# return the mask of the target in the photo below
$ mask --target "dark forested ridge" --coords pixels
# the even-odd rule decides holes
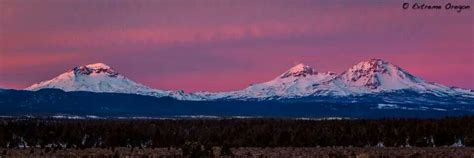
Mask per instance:
[[[370,146],[403,147],[410,146],[415,147],[450,146],[474,146],[474,117],[465,117],[461,118],[429,119],[394,119],[372,120],[326,120],[320,121],[277,119],[232,119],[210,120],[203,119],[197,120],[72,120],[50,119],[0,119],[0,148],[21,148],[26,146],[40,148],[64,148],[119,147],[176,147],[186,149],[185,147],[196,145],[207,147],[220,146],[225,147],[317,147],[344,146],[363,147]]]
[[[455,102],[464,102],[464,100],[457,98],[450,98],[451,100],[434,96],[429,97],[425,96],[421,98],[432,98],[433,104],[402,104],[388,103],[379,99],[388,97],[398,100],[406,98],[417,99],[417,94],[405,92],[402,98],[400,93],[399,95],[387,94],[379,96],[367,96],[359,98],[334,98],[316,97],[274,101],[252,101],[230,100],[206,101],[188,101],[178,100],[167,97],[159,98],[155,97],[129,94],[107,93],[75,92],[66,92],[55,89],[44,89],[37,91],[5,90],[0,91],[0,115],[15,116],[31,115],[36,116],[53,116],[59,114],[63,114],[81,116],[91,115],[103,117],[170,117],[180,115],[204,115],[224,117],[233,116],[243,116],[277,118],[301,118],[305,117],[314,118],[335,117],[358,118],[385,118],[389,117],[412,118],[440,118],[448,116],[474,116],[474,104],[470,104],[474,99],[466,100],[466,104],[458,104]],[[435,104],[439,102],[448,102],[453,104]]]

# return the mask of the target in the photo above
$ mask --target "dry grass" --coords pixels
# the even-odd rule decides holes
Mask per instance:
[[[413,157],[417,158],[442,157],[450,157],[457,158],[459,157],[474,158],[474,148],[467,147],[463,148],[438,147],[436,148],[377,148],[373,147],[365,148],[346,147],[305,148],[282,147],[270,148],[255,148],[249,147],[231,148],[232,156],[222,156],[220,147],[214,147],[210,155],[204,157],[280,157],[284,158],[299,157],[319,157],[323,158],[340,157],[363,158],[375,157],[394,158]],[[138,149],[126,148],[104,149],[99,148],[81,149],[60,149],[56,150],[52,149],[45,149],[32,148],[28,149],[0,149],[0,157],[84,157],[168,157],[190,157],[188,156],[183,156],[183,151],[178,148],[153,148]]]

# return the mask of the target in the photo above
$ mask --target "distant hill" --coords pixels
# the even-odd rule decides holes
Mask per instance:
[[[156,97],[131,94],[113,93],[71,92],[66,92],[56,89],[43,89],[36,91],[12,90],[4,90],[0,91],[0,115],[9,116],[20,116],[24,115],[43,116],[66,115],[76,115],[80,116],[91,115],[105,117],[152,117],[205,116],[228,117],[234,116],[257,117],[279,117],[302,118],[328,118],[326,117],[356,118],[412,117],[419,118],[435,118],[447,116],[453,116],[474,115],[474,110],[473,105],[445,104],[422,105],[416,104],[398,104],[382,103],[376,100],[377,96],[370,99],[366,97],[336,98],[303,98],[298,100],[284,101],[253,101],[231,100],[201,101],[187,101],[179,100],[169,97]]]

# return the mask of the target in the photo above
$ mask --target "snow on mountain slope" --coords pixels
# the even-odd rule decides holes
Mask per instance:
[[[253,84],[243,90],[230,92],[212,93],[201,93],[199,94],[210,99],[229,98],[227,99],[250,98],[259,98],[282,97],[291,98],[305,96],[314,93],[313,89],[312,87],[326,81],[333,79],[336,75],[335,73],[331,72],[320,73],[308,66],[303,64],[298,64],[279,76],[272,80],[264,83]]]
[[[145,95],[160,97],[167,96],[182,100],[201,100],[202,98],[195,96],[191,94],[187,94],[181,91],[168,91],[153,89],[133,81],[118,73],[110,67],[102,63],[97,63],[78,67],[77,67],[58,76],[50,80],[37,83],[25,89],[28,90],[37,90],[47,88],[54,88],[66,91],[79,91],[98,92],[121,93]]]
[[[355,65],[348,70],[339,75],[332,80],[324,83],[317,87],[320,90],[319,95],[323,94],[340,95],[355,95],[371,93],[392,91],[401,90],[413,90],[422,93],[429,93],[442,96],[453,94],[467,94],[468,96],[472,96],[469,91],[449,87],[434,83],[427,82],[410,74],[402,68],[380,59],[371,59],[373,60],[361,62]]]
[[[251,85],[245,89],[237,91],[213,93],[207,92],[196,93],[199,95],[210,100],[217,99],[282,99],[313,96],[360,96],[360,95],[390,92],[394,92],[400,90],[411,90],[415,92],[426,94],[432,94],[438,96],[453,96],[453,95],[471,98],[474,98],[474,94],[471,90],[467,90],[459,88],[453,88],[434,83],[427,82],[410,74],[401,68],[388,62],[378,59],[372,59],[372,60],[361,62],[355,65],[348,70],[339,75],[331,72],[323,73],[317,72],[310,67],[303,64],[299,64],[272,80],[267,82]]]
[[[155,90],[133,81],[116,72],[115,70],[108,66],[102,63],[93,64],[82,66],[77,67],[58,76],[50,80],[41,82],[33,85],[25,89],[28,90],[37,90],[47,88],[53,88],[60,89],[66,91],[78,91],[101,92],[126,93],[137,94],[155,95],[160,96],[165,96],[167,93],[164,91]]]
[[[435,83],[428,82],[416,77],[399,67],[388,62],[378,59],[372,59],[372,60],[361,62],[339,75],[332,72],[321,73],[304,64],[298,64],[272,80],[263,83],[253,84],[242,90],[227,92],[206,92],[186,93],[183,91],[168,91],[153,89],[133,81],[123,76],[107,65],[100,63],[77,67],[50,80],[39,83],[26,88],[26,90],[37,90],[45,88],[54,88],[61,89],[65,91],[81,91],[100,92],[123,93],[146,95],[160,97],[168,96],[181,100],[205,100],[228,99],[256,99],[260,100],[271,99],[285,99],[316,96],[332,97],[341,96],[359,96],[367,94],[378,94],[382,93],[408,90],[414,92],[422,94],[431,94],[442,97],[449,96],[454,96],[468,98],[474,98],[474,92],[470,90],[449,87]]]
[[[404,70],[394,65],[379,59],[371,59],[373,60],[358,63],[345,72],[341,74],[338,78],[340,80],[346,85],[350,87],[363,88],[373,90],[401,89],[419,86],[417,85],[424,82],[424,81],[415,77]]]

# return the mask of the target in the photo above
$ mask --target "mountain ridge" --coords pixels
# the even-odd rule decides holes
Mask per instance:
[[[427,82],[409,73],[405,70],[395,65],[381,59],[373,59],[360,62],[340,74],[332,72],[319,72],[315,69],[302,63],[296,65],[275,78],[266,82],[253,84],[244,89],[235,91],[225,92],[202,92],[186,93],[183,91],[168,91],[151,88],[135,82],[120,74],[111,67],[102,63],[98,63],[81,66],[76,67],[52,79],[38,83],[26,88],[26,90],[37,90],[45,88],[57,88],[66,91],[79,91],[102,92],[124,93],[163,97],[167,96],[182,100],[214,100],[231,99],[240,100],[255,99],[259,100],[274,99],[288,99],[323,96],[356,96],[389,92],[394,92],[406,90],[414,91],[421,94],[432,94],[439,97],[460,96],[474,98],[474,91],[460,88],[454,88],[435,83]]]
[[[111,67],[103,63],[95,63],[82,66],[79,66],[67,71],[52,79],[35,84],[34,84],[24,89],[33,91],[48,88],[54,88],[63,90],[67,92],[72,91],[103,92],[101,93],[116,93],[135,94],[159,97],[171,96],[177,99],[186,99],[193,100],[192,96],[181,91],[168,91],[151,88],[131,80],[117,72]]]
[[[204,116],[254,118],[323,118],[331,117],[348,118],[385,118],[389,117],[412,118],[440,118],[450,116],[462,116],[474,114],[474,106],[460,105],[456,103],[447,101],[451,104],[426,104],[408,103],[402,104],[387,102],[377,99],[380,97],[366,98],[347,97],[341,98],[323,98],[320,100],[302,100],[283,101],[263,100],[230,100],[196,101],[179,100],[169,97],[157,97],[133,94],[115,93],[101,93],[78,91],[67,92],[56,89],[42,89],[37,91],[15,90],[10,90],[0,91],[0,116],[25,116],[29,117],[54,116],[65,116],[69,115],[78,116],[118,117],[161,118],[185,116],[197,117]],[[358,102],[353,102],[353,100],[358,100]],[[403,93],[408,95],[412,94]]]

